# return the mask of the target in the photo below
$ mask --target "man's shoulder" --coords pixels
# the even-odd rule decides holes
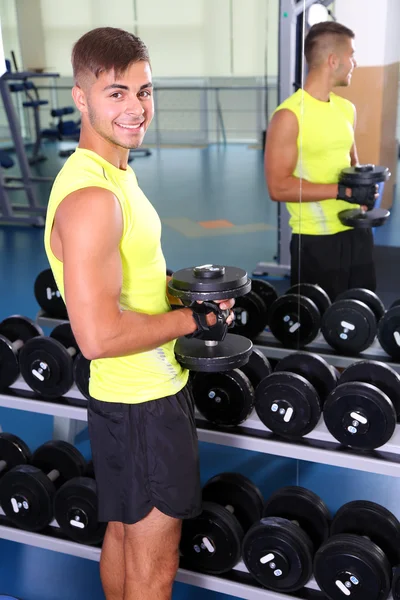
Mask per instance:
[[[345,109],[354,111],[355,109],[355,105],[349,100],[333,92],[331,94],[331,101],[333,101],[339,106],[345,108]]]

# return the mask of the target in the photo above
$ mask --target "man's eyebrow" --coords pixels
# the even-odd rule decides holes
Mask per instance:
[[[113,89],[117,89],[122,90],[129,91],[129,87],[118,83],[114,83],[107,86],[103,89],[103,91],[107,91]],[[143,84],[140,88],[140,90],[153,87],[153,83],[149,82],[145,84]]]

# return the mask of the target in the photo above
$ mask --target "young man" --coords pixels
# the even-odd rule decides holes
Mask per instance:
[[[174,357],[174,341],[177,337],[201,332],[201,324],[190,307],[172,312],[166,288],[166,265],[160,243],[161,225],[158,215],[139,187],[134,173],[127,163],[130,149],[140,146],[154,113],[151,70],[147,49],[140,39],[120,29],[100,28],[85,34],[74,46],[72,60],[75,83],[72,95],[83,120],[79,147],[66,163],[55,181],[49,203],[45,232],[45,247],[57,283],[66,303],[72,328],[82,353],[91,361],[90,399],[88,409],[89,430],[98,491],[99,519],[109,523],[103,545],[100,570],[106,600],[169,600],[178,565],[181,519],[197,515],[201,509],[197,441],[192,398],[187,388],[188,372],[181,368]],[[222,309],[232,309],[233,300],[220,303]],[[207,315],[208,327],[215,323],[215,315]]]
[[[344,26],[335,22],[325,22],[313,26],[308,33],[305,43],[305,55],[309,70],[304,86],[279,106],[275,112],[268,129],[265,159],[265,169],[268,188],[272,200],[287,203],[292,231],[291,250],[291,281],[293,286],[300,281],[322,285],[333,301],[341,291],[360,286],[374,291],[376,287],[372,231],[364,229],[351,229],[340,222],[338,215],[343,210],[357,208],[356,204],[363,204],[361,189],[343,190],[337,186],[341,169],[358,164],[357,151],[354,136],[356,121],[356,109],[350,102],[333,93],[332,88],[350,86],[353,71],[357,65],[355,58],[354,33]],[[369,202],[375,198],[376,190],[371,187]]]

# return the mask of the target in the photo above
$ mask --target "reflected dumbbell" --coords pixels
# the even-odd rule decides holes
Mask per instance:
[[[56,283],[51,269],[46,269],[39,274],[35,280],[34,289],[35,297],[39,305],[45,312],[47,316],[57,319],[67,320],[68,316],[66,306]]]
[[[20,374],[19,357],[21,350],[28,341],[43,336],[43,330],[32,321],[26,317],[16,315],[3,320],[0,324],[0,389],[4,390],[8,387],[14,384]]]

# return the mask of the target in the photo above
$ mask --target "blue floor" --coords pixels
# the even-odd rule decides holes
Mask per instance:
[[[269,200],[265,187],[262,152],[241,146],[230,146],[226,148],[155,150],[150,158],[138,158],[132,163],[142,188],[158,210],[163,222],[163,246],[168,265],[172,269],[211,261],[236,265],[251,271],[259,260],[272,260],[276,250],[277,239],[276,222],[276,206]],[[216,473],[228,470],[239,471],[252,478],[266,497],[279,486],[299,483],[319,493],[333,512],[347,500],[363,497],[381,502],[400,516],[398,504],[398,480],[291,460],[201,443],[201,473],[203,482]],[[97,563],[0,540],[0,593],[14,594],[23,600],[100,600],[104,597],[101,589]],[[38,272],[48,266],[43,247],[43,230],[25,227],[0,227],[0,319],[17,312],[34,318],[38,309],[33,294],[33,283]],[[0,424],[4,431],[11,431],[25,439],[32,449],[52,437],[52,418],[0,408]],[[176,583],[173,600],[223,600],[228,597]],[[399,212],[395,206],[390,223],[376,233],[377,244],[400,246],[398,234]],[[43,174],[55,174],[63,161],[49,149],[49,161],[39,166]],[[214,230],[201,227],[198,222],[227,219],[233,226],[227,229]],[[80,438],[79,447],[88,458],[90,453],[87,438],[84,433]],[[41,201],[46,204],[48,185],[41,188]]]

